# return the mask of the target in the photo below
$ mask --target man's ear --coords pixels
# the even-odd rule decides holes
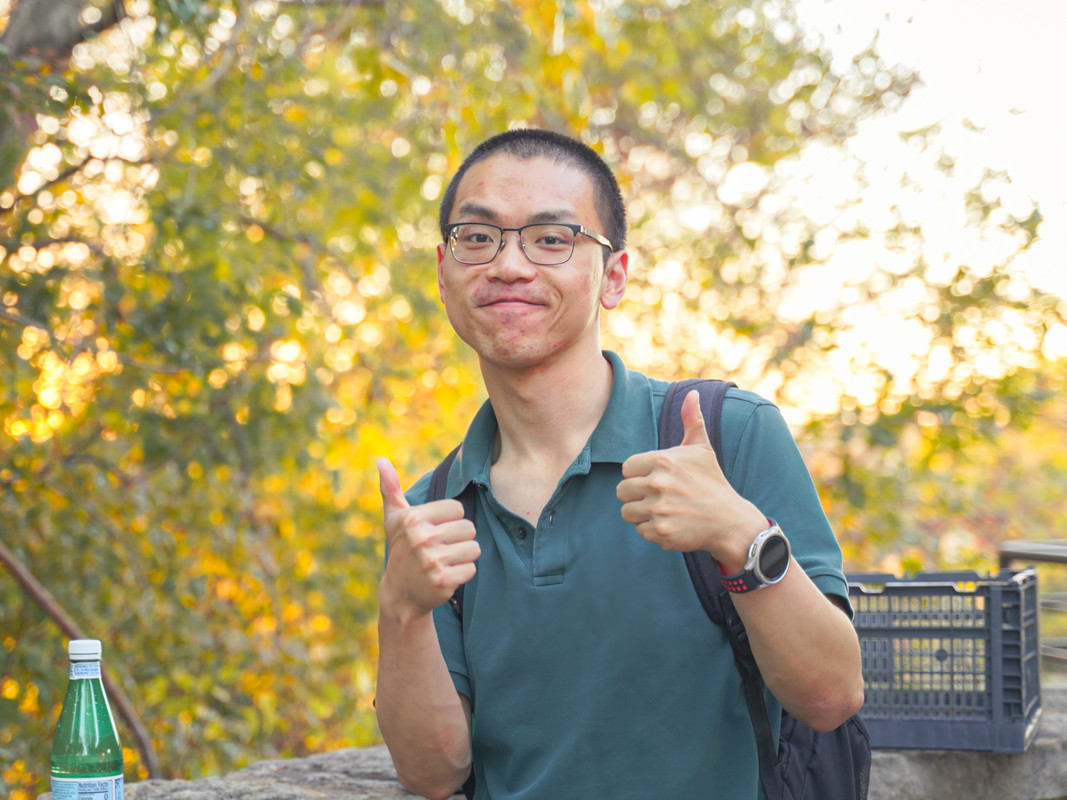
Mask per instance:
[[[439,291],[439,296],[442,302],[444,302],[444,290],[442,266],[446,250],[446,245],[443,243],[439,243],[436,248],[437,254],[437,279]]]
[[[625,250],[613,252],[608,256],[603,274],[600,300],[603,308],[609,310],[618,306],[624,295],[628,279],[628,254]]]

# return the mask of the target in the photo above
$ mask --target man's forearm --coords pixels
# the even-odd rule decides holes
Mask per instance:
[[[400,782],[410,791],[431,798],[447,798],[463,783],[469,773],[471,760],[470,714],[468,701],[457,693],[440,650],[431,615],[424,615],[412,620],[395,619],[383,611],[379,623],[379,657],[376,708],[380,728],[394,762]]]
[[[819,730],[833,729],[858,710],[863,701],[863,682],[858,638],[847,616],[815,586],[794,560],[786,577],[781,583],[734,598],[765,682],[774,695],[793,716]]]

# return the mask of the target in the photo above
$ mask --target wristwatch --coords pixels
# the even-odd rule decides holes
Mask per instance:
[[[790,563],[791,551],[788,540],[774,520],[768,519],[770,527],[757,535],[750,546],[746,562],[742,570],[734,575],[720,577],[723,586],[732,593],[746,593],[757,589],[761,589],[779,582],[785,577]]]

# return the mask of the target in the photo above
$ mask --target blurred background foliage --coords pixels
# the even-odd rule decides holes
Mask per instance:
[[[1008,210],[997,192],[1008,177],[990,172],[958,203],[959,215],[998,257],[982,265],[931,259],[921,220],[894,205],[876,227],[850,211],[863,205],[863,164],[831,217],[808,214],[798,192],[821,177],[805,170],[802,152],[840,149],[864,119],[898,109],[918,78],[883,62],[872,45],[840,73],[785,2],[450,0],[0,0],[0,661],[0,787],[15,799],[46,791],[50,741],[66,681],[64,631],[45,607],[64,609],[68,627],[104,640],[106,667],[144,726],[140,738],[122,718],[128,777],[201,777],[256,760],[374,742],[375,592],[382,554],[374,457],[388,453],[410,483],[450,448],[483,398],[474,360],[452,335],[436,298],[436,203],[462,156],[484,137],[515,124],[559,128],[588,140],[617,169],[631,212],[632,283],[626,304],[604,321],[605,342],[635,366],[662,377],[727,376],[780,402],[796,429],[852,569],[994,565],[997,540],[1063,530],[1067,515],[1055,489],[1067,478],[1066,368],[1046,342],[1065,318],[1063,300],[1035,291],[1011,264],[1039,233],[1040,209]],[[905,360],[862,347],[863,324],[874,318],[906,325],[911,337]],[[903,132],[919,157],[951,171],[933,131]],[[852,247],[858,256],[849,275],[835,273],[829,258]]]

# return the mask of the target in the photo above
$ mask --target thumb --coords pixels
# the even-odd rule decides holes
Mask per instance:
[[[698,390],[691,390],[686,396],[683,401],[680,412],[684,430],[684,437],[680,445],[701,445],[711,449],[711,444],[706,429],[704,415],[700,407],[700,396]]]
[[[377,462],[381,495],[385,514],[409,507],[407,500],[403,493],[399,477],[395,467],[388,458],[382,457]]]

